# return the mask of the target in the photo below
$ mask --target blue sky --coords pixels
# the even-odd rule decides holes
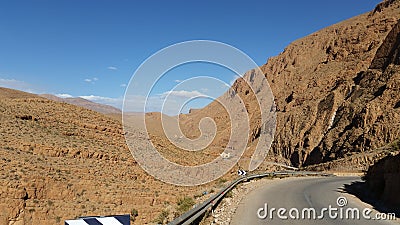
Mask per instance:
[[[231,45],[245,52],[259,65],[264,64],[269,57],[279,54],[290,42],[330,25],[371,10],[381,1],[350,1],[346,0],[330,1],[311,0],[305,1],[150,1],[59,0],[55,1],[0,1],[0,86],[8,87],[38,93],[64,94],[64,96],[84,96],[88,99],[99,102],[119,106],[130,78],[139,65],[155,52],[172,44],[184,41],[201,39],[220,41]],[[152,94],[160,96],[174,86],[179,80],[183,80],[195,75],[204,75],[213,76],[229,84],[234,76],[233,72],[215,67],[197,65],[174,69],[158,86]],[[198,90],[181,90],[180,94],[190,94],[195,91],[205,94],[206,90],[216,96],[222,94],[227,88],[196,87]],[[208,101],[198,101],[193,107],[203,106]]]

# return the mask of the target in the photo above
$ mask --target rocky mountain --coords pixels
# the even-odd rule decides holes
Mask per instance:
[[[107,114],[121,114],[121,110],[111,106],[97,103],[78,97],[76,98],[61,98],[53,95],[47,94],[41,94],[40,96],[54,101],[63,102],[75,105],[89,109],[100,113]]]
[[[0,224],[40,224],[44,225],[61,224],[65,220],[83,216],[121,214],[128,214],[134,211],[138,212],[135,224],[146,224],[156,220],[162,212],[175,216],[183,212],[177,211],[176,201],[184,197],[193,198],[196,202],[209,195],[201,195],[204,191],[208,193],[219,188],[223,183],[231,178],[233,174],[228,174],[224,181],[220,181],[197,187],[180,187],[169,185],[155,179],[144,172],[134,160],[126,144],[123,129],[120,120],[100,113],[70,104],[51,100],[32,94],[5,88],[0,89]]]
[[[399,40],[397,27],[400,14],[399,1],[393,2],[368,13],[329,27],[297,41],[288,46],[282,54],[269,60],[263,67],[274,93],[279,111],[276,139],[273,145],[273,151],[291,160],[292,164],[297,166],[315,164],[343,157],[354,152],[364,152],[384,146],[399,137],[400,113],[396,105],[400,99],[399,90],[399,71],[397,66],[386,68],[377,66],[384,56],[392,54],[392,45]],[[385,67],[388,61],[384,61]]]
[[[368,152],[386,145],[400,137],[400,114],[399,109],[400,103],[398,53],[397,47],[399,42],[398,29],[398,23],[400,16],[400,1],[385,1],[377,6],[372,12],[361,15],[328,27],[291,43],[280,55],[270,58],[262,68],[274,94],[277,110],[277,127],[272,148],[274,154],[288,160],[295,166],[304,166],[326,162],[360,153]],[[252,135],[259,133],[260,127],[257,108],[257,103],[251,95],[252,91],[247,86],[242,77],[234,83],[231,90],[243,98],[252,121],[251,130]],[[210,115],[218,115],[223,118],[225,112],[213,104],[189,114],[184,122],[186,127],[190,127],[192,122],[195,126],[200,118]],[[257,141],[257,135],[253,135],[250,145]],[[230,122],[222,118],[222,125]]]
[[[368,92],[370,99],[379,97],[385,95],[388,100],[385,103],[389,105],[380,106],[384,109],[380,116],[380,120],[388,120],[386,124],[394,123],[392,126],[381,127],[388,133],[394,133],[393,129],[399,133],[400,118],[399,115],[400,101],[399,97],[400,85],[400,20],[389,33],[384,42],[378,50],[373,60],[369,69],[365,72],[360,73],[357,80],[361,87],[361,93]],[[369,168],[365,176],[366,183],[374,197],[399,213],[400,209],[400,196],[397,194],[400,187],[400,140],[397,134],[397,140],[390,144],[391,154],[381,159]],[[374,89],[368,88],[369,87],[374,87]]]

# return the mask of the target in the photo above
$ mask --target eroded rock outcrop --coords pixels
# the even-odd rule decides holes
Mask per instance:
[[[270,58],[262,68],[274,94],[277,108],[277,127],[272,150],[275,155],[288,159],[295,166],[311,165],[345,157],[354,153],[370,151],[383,146],[399,137],[400,133],[399,125],[400,121],[399,108],[400,104],[399,85],[400,77],[398,62],[399,53],[398,48],[399,36],[400,1],[391,1],[380,4],[374,12],[364,14],[334,25],[293,42],[280,55]],[[260,127],[256,109],[257,104],[251,96],[251,92],[242,79],[238,79],[233,85],[231,90],[243,98],[251,118],[252,142],[257,142],[257,137]],[[189,116],[188,122],[193,117],[200,118],[210,114],[219,114],[217,109],[211,105]]]
[[[325,50],[325,61],[323,51],[316,49],[307,52],[314,59],[304,60],[306,66],[293,66],[302,61],[291,62],[294,72],[276,69],[276,62],[271,66],[267,62],[266,69],[266,74],[270,79],[276,95],[278,105],[281,109],[278,132],[274,146],[274,153],[287,156],[294,165],[310,165],[345,157],[353,152],[363,152],[379,148],[396,139],[399,135],[398,125],[400,121],[399,111],[394,107],[399,99],[399,69],[396,64],[398,56],[399,24],[397,20],[392,19],[374,18],[376,15],[364,15],[326,29],[307,38],[312,44],[310,48],[323,42],[324,36],[319,33],[333,31],[337,32],[328,43],[319,47]],[[398,6],[391,5],[388,9],[384,9],[379,16],[391,9],[398,12]],[[321,62],[316,66],[311,63],[319,57]],[[286,96],[294,96],[293,91],[297,97],[288,102]],[[280,90],[278,86],[290,86],[289,90]],[[354,32],[350,33],[345,32],[350,26]],[[323,36],[319,40],[311,37]],[[294,52],[297,46],[289,50]],[[307,65],[315,70],[307,69]],[[364,16],[365,21],[360,20]]]

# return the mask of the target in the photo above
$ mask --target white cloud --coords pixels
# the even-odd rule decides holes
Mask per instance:
[[[168,91],[161,94],[162,98],[163,96],[164,98],[168,96],[173,97],[191,98],[194,97],[206,97],[206,95],[201,93],[201,92],[195,90],[193,91],[179,90],[181,91]]]
[[[94,101],[109,101],[111,102],[117,100],[114,98],[106,97],[93,95],[90,95],[86,96],[80,96],[78,97],[83,98],[87,100]]]
[[[81,98],[98,103],[108,105],[114,106],[115,107],[121,109],[122,107],[123,98],[122,97],[116,98],[107,97],[94,95],[89,95],[85,96],[78,96]]]
[[[118,70],[118,68],[114,66],[111,66],[107,67],[107,69],[111,70],[115,70],[113,71]]]
[[[0,86],[13,88],[20,87],[25,87],[30,85],[28,84],[23,81],[21,81],[13,79],[4,79],[0,78]]]
[[[143,107],[146,102],[147,102],[147,104],[146,108],[148,112],[153,111],[160,111],[163,100],[158,97],[149,97],[147,101],[145,96],[141,96],[137,95],[139,96],[131,96],[128,98],[126,98],[125,107],[125,111],[132,112],[142,112],[144,111]],[[78,96],[80,97],[87,100],[101,104],[110,105],[120,109],[122,109],[123,101],[124,101],[124,97],[120,97],[114,98],[102,96],[94,95],[88,95],[86,96]]]
[[[185,103],[190,98],[195,97],[206,96],[198,91],[187,91],[183,90],[181,91],[171,91],[165,92],[161,94],[153,96],[149,96],[146,100],[146,96],[135,95],[125,97],[125,111],[136,112],[143,112],[145,107],[145,112],[161,112],[168,115],[176,115],[180,113],[179,109],[180,110]]]
[[[54,95],[60,98],[72,98],[73,96],[69,94],[63,93],[59,94],[56,94]]]
[[[167,101],[163,96],[159,95],[155,96],[149,96],[146,100],[146,96],[135,95],[133,96],[126,96],[124,104],[124,110],[130,112],[161,112],[165,114],[172,115],[177,115],[180,108],[182,104],[182,98],[170,98],[169,97]]]
[[[128,86],[124,83],[120,85],[120,87],[124,87]]]
[[[93,77],[95,78],[88,78],[84,79],[85,82],[94,84],[95,82],[99,80],[97,77]]]
[[[14,79],[6,79],[0,78],[0,87],[10,88],[11,89],[15,89],[23,91],[32,93],[36,93],[37,94],[42,92],[40,91],[39,91],[30,84],[26,82]]]
[[[143,112],[145,107],[146,112],[162,112],[169,115],[174,115],[178,114],[180,109],[184,103],[186,101],[190,98],[195,97],[205,97],[205,95],[198,91],[188,91],[183,90],[179,91],[169,91],[158,95],[146,97],[139,95],[125,96],[125,111],[132,112]],[[78,96],[87,100],[102,104],[110,105],[120,109],[122,108],[124,97],[120,97],[114,98],[95,95],[88,95],[86,96]]]
[[[183,80],[176,79],[178,80],[174,80],[174,82],[179,83],[181,83]]]

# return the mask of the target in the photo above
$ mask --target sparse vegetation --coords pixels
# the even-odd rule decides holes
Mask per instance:
[[[217,182],[217,183],[219,186],[222,185],[227,182],[227,179],[223,178],[220,178]]]
[[[130,218],[133,223],[138,215],[138,210],[137,210],[134,208],[133,208],[130,213]]]
[[[197,199],[203,196],[203,194],[196,194],[195,193],[194,198]]]
[[[391,149],[392,151],[396,151],[400,150],[400,139],[399,139],[395,141],[391,144]]]
[[[231,190],[225,194],[225,197],[230,198],[234,197],[233,196],[232,190]]]
[[[160,224],[165,224],[169,222],[168,219],[169,211],[164,209],[158,216],[154,221],[155,223]]]
[[[185,195],[185,197],[178,199],[177,204],[176,210],[179,215],[191,209],[195,203],[195,201],[190,197],[186,197]]]

